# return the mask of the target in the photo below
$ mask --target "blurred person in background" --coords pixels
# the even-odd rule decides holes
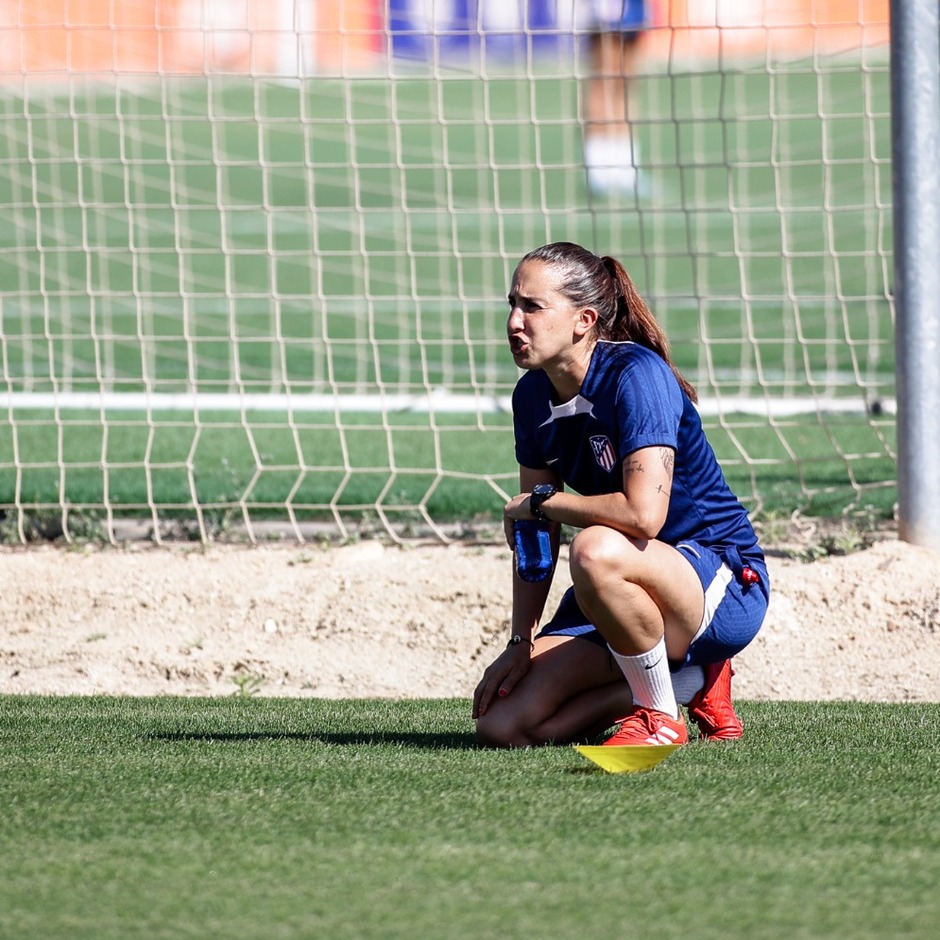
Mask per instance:
[[[583,109],[585,127],[583,149],[589,189],[596,197],[632,196],[638,189],[638,150],[631,131],[630,80],[634,72],[643,33],[650,21],[650,4],[644,0],[574,0],[582,15],[581,26],[588,34],[590,73],[585,86]]]

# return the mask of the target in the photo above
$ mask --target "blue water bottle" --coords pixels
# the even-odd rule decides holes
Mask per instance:
[[[514,524],[515,559],[517,572],[522,579],[528,582],[538,582],[544,580],[551,574],[553,566],[549,523],[538,520],[516,520]]]

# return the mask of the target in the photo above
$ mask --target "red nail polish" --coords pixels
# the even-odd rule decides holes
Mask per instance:
[[[508,695],[508,691],[504,689],[499,689],[498,694],[501,697],[505,697]]]

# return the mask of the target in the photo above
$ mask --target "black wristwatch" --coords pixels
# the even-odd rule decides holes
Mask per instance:
[[[542,504],[553,496],[558,492],[557,488],[551,484],[544,483],[535,485],[532,490],[529,499],[529,509],[532,515],[542,521],[551,521],[544,513],[541,509]]]
[[[514,634],[507,644],[507,648],[509,648],[520,644],[524,642],[529,642],[530,648],[534,648],[534,642],[530,638],[524,637],[518,634]]]

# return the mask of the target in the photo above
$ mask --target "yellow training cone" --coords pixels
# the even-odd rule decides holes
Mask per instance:
[[[603,745],[597,746],[577,745],[573,748],[585,757],[605,770],[612,773],[647,771],[665,759],[682,745],[675,744],[662,745]]]

